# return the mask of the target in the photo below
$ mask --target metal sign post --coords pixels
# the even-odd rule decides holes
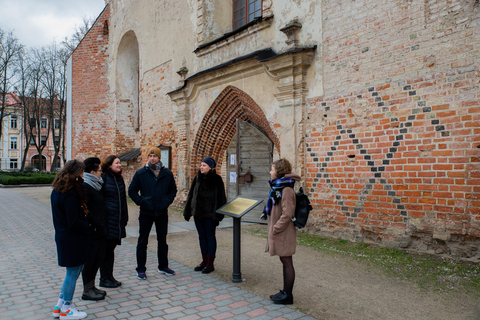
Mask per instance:
[[[233,265],[232,282],[242,282],[243,280],[241,276],[241,217],[244,215],[263,201],[262,199],[258,199],[242,196],[238,196],[233,200],[223,206],[216,211],[218,213],[230,216],[233,218]]]

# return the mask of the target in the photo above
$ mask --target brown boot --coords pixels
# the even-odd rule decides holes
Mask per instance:
[[[215,255],[207,255],[207,262],[206,266],[202,271],[203,274],[207,274],[212,272],[216,269],[214,269],[214,265]]]
[[[201,271],[206,267],[207,263],[207,255],[206,253],[202,253],[202,261],[199,265],[194,268],[194,271]]]

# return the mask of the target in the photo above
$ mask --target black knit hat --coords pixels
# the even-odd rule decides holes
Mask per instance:
[[[216,163],[214,159],[211,157],[205,157],[202,161],[202,162],[207,164],[211,169],[214,169],[216,167]]]

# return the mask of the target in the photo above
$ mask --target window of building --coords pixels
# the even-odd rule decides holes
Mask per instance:
[[[60,143],[60,136],[54,136],[54,145],[57,147],[59,147]]]
[[[256,18],[262,16],[262,0],[233,0],[233,30],[237,29],[246,24],[253,21]]]
[[[10,149],[12,149],[16,150],[17,148],[17,139],[19,138],[15,137],[11,137],[10,140]]]
[[[17,129],[17,117],[16,115],[12,115],[10,119],[10,128],[15,129]]]
[[[46,146],[47,138],[47,137],[42,135],[41,137],[41,141],[40,142],[42,146]]]
[[[30,140],[30,145],[35,145],[36,136],[35,135],[31,135]]]
[[[30,118],[30,127],[34,128],[35,126],[36,128],[36,119],[37,118],[34,117]]]
[[[10,169],[18,169],[18,159],[10,159]]]
[[[46,118],[42,118],[41,121],[41,128],[47,128],[47,120]]]
[[[60,119],[54,119],[54,129],[59,129],[60,127]]]

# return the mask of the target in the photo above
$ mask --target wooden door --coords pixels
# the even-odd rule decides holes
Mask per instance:
[[[235,135],[231,142],[227,151],[227,188],[229,201],[240,195],[263,199],[267,198],[270,188],[268,182],[270,179],[270,171],[272,163],[273,151],[273,143],[263,133],[246,121],[237,120],[237,130]],[[246,222],[267,223],[260,218],[265,202],[264,201],[244,216],[241,220]],[[247,178],[251,175],[251,181]]]

